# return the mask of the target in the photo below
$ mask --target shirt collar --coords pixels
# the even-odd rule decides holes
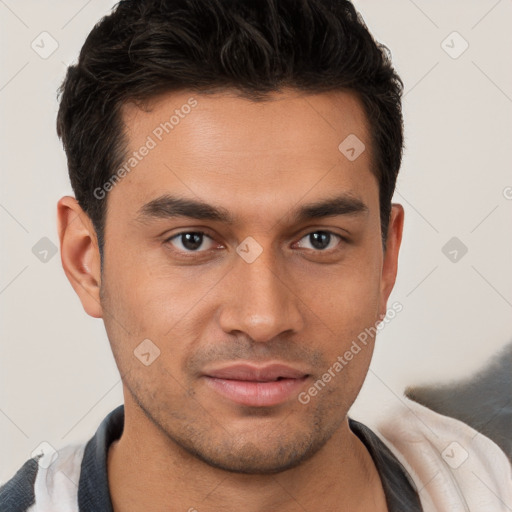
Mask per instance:
[[[124,427],[124,405],[120,405],[106,416],[98,428],[95,434],[86,445],[82,462],[78,492],[78,502],[80,512],[113,512],[113,508],[108,484],[107,465],[108,450],[111,443],[120,438]],[[363,443],[368,450],[375,464],[381,479],[389,511],[407,510],[411,512],[422,510],[417,492],[412,481],[406,471],[400,463],[374,432],[363,424],[349,418],[349,425],[352,431]]]

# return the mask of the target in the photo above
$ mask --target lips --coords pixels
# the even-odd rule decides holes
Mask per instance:
[[[296,379],[304,377],[306,373],[286,365],[280,364],[273,364],[261,367],[244,364],[237,364],[206,372],[208,376],[217,378],[226,379],[248,381],[265,382],[288,378],[291,379]]]
[[[281,404],[297,394],[309,376],[306,372],[283,364],[275,363],[259,367],[247,364],[236,364],[207,371],[203,376],[208,386],[222,396],[237,404],[249,406],[271,406]]]

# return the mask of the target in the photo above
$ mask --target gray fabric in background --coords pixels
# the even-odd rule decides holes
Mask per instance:
[[[469,378],[455,382],[436,385],[413,386],[408,388],[405,393],[409,398],[441,414],[461,420],[499,445],[512,462],[512,343],[509,343],[504,349],[497,354],[477,373]]]

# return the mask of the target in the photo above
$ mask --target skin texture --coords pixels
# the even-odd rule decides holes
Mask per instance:
[[[371,147],[363,109],[354,93],[342,92],[309,95],[287,90],[260,104],[228,94],[200,95],[185,91],[161,96],[142,109],[133,104],[125,105],[124,118],[131,153],[152,137],[158,143],[108,194],[103,273],[94,228],[73,197],[65,196],[57,204],[63,268],[88,314],[103,320],[124,385],[125,427],[121,439],[110,447],[108,464],[109,484],[115,511],[174,510],[222,511],[387,510],[380,480],[368,452],[349,428],[346,414],[358,394],[368,370],[373,350],[373,339],[306,405],[293,396],[279,405],[263,407],[238,405],[205,385],[204,371],[231,362],[284,362],[310,375],[300,391],[305,391],[327,371],[366,327],[374,326],[386,313],[387,300],[395,282],[404,215],[402,205],[393,204],[385,254],[381,242],[378,183],[371,171]],[[226,210],[233,216],[233,223],[181,217],[139,220],[140,207],[163,194],[198,200]],[[298,222],[292,218],[295,210],[306,204],[331,198],[342,193],[358,198],[369,208],[360,214],[331,216]],[[198,104],[160,141],[150,134],[193,96]],[[364,142],[367,150],[350,162],[337,147],[351,133]],[[159,357],[146,367],[133,352],[147,338],[161,351]],[[263,251],[249,264],[235,250],[250,235]],[[198,251],[189,251],[177,233],[204,231],[207,235]],[[309,235],[320,230],[334,233],[325,249],[316,249]]]

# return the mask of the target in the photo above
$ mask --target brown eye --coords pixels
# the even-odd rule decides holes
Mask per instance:
[[[318,230],[310,233],[304,236],[299,243],[302,248],[311,249],[318,251],[324,251],[329,249],[333,249],[339,244],[340,240],[344,240],[341,236],[336,234],[329,231],[322,231]],[[302,241],[305,240],[306,246]],[[309,243],[309,248],[307,245]]]
[[[175,248],[180,251],[187,252],[203,252],[203,250],[207,250],[210,247],[205,247],[207,249],[197,250],[202,247],[207,238],[209,240],[211,245],[212,239],[202,232],[182,232],[174,235],[166,241],[171,244]]]

